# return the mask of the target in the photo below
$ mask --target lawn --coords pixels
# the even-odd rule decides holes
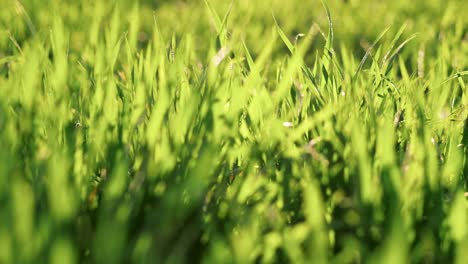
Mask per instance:
[[[0,263],[428,263],[468,263],[468,16],[467,0],[309,0],[164,0],[0,0]]]

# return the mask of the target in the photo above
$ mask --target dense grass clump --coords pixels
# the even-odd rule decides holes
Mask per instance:
[[[324,1],[276,0],[193,1],[57,0],[1,0],[0,15],[0,263],[408,263],[466,263],[468,256],[468,203],[465,197],[468,186],[468,35],[467,0]]]

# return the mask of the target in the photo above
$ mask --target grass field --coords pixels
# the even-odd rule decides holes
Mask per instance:
[[[79,0],[1,0],[0,17],[0,263],[443,263],[467,263],[468,259],[468,140],[468,0],[346,0],[310,1],[290,0],[179,0],[169,1]]]

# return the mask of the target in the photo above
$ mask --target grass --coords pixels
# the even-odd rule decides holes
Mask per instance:
[[[465,263],[468,256],[468,206],[464,193],[468,191],[468,89],[468,35],[467,2],[462,0],[328,1],[228,1],[20,0],[3,0],[0,17],[0,263],[253,263]]]

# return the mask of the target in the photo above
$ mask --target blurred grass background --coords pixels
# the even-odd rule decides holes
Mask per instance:
[[[174,263],[195,262],[218,263],[464,263],[468,257],[468,210],[464,194],[467,190],[468,104],[466,84],[468,72],[468,2],[461,0],[395,1],[345,0],[315,1],[235,1],[1,0],[0,27],[0,263]]]

